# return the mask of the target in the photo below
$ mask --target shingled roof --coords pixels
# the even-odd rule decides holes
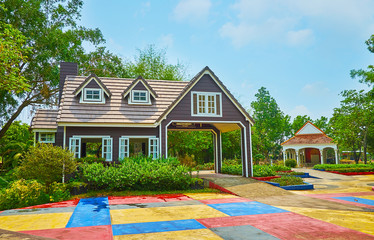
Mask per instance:
[[[56,123],[57,118],[58,110],[46,109],[38,109],[33,119],[32,118],[31,127],[33,129],[57,129],[57,121]]]
[[[65,83],[57,119],[58,123],[97,123],[120,124],[153,124],[167,108],[180,94],[188,83],[188,82],[173,81],[173,82],[162,80],[144,80],[155,92],[157,97],[153,105],[133,105],[123,104],[122,95],[123,91],[129,87],[134,81],[134,79],[109,78],[101,77],[100,80],[111,91],[112,95],[104,104],[80,104],[78,98],[74,97],[73,93],[82,83],[87,78],[80,76],[68,76]]]
[[[281,144],[282,145],[295,145],[302,144],[300,145],[311,144],[328,144],[333,143],[333,140],[331,138],[324,134],[306,134],[302,135],[297,135],[293,137]]]

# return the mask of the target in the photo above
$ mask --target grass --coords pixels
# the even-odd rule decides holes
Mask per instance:
[[[72,199],[83,198],[95,197],[106,196],[130,196],[151,195],[172,194],[197,193],[216,193],[220,192],[219,190],[210,188],[203,188],[205,189],[187,190],[181,190],[161,191],[163,190],[157,191],[118,191],[102,190],[90,191],[84,194],[81,194],[72,196]]]
[[[299,177],[287,176],[283,176],[280,178],[276,178],[269,181],[274,182],[281,184],[279,185],[281,186],[300,185],[304,185],[303,179]]]

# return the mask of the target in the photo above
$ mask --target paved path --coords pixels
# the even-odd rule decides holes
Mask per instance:
[[[0,213],[0,228],[41,237],[72,240],[79,239],[179,239],[290,239],[374,239],[374,193],[369,186],[374,180],[374,176],[366,176],[352,177],[336,180],[340,175],[325,176],[325,180],[315,179],[322,187],[327,181],[328,185],[335,184],[336,188],[321,188],[311,191],[291,192],[250,179],[239,177],[230,177],[219,175],[206,174],[205,178],[235,194],[210,193],[175,194],[152,196],[108,197],[92,198],[48,204],[20,209],[4,211]],[[341,189],[349,189],[346,193]],[[0,231],[0,239],[4,232]]]

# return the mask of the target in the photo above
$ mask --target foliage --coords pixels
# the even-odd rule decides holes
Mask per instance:
[[[166,53],[166,49],[158,49],[153,45],[148,45],[144,50],[138,49],[138,55],[134,57],[134,61],[127,61],[125,64],[130,77],[136,77],[140,75],[144,78],[149,79],[176,80],[179,81],[185,80],[186,74],[186,68],[183,64],[179,62],[175,65],[167,63]]]
[[[281,164],[273,165],[272,168],[274,171],[290,171],[291,169],[291,167],[285,166],[284,167],[283,163],[280,165]]]
[[[235,160],[226,160],[222,162],[222,165],[221,172],[225,174],[240,175],[242,175],[242,164]]]
[[[279,183],[281,187],[282,186],[299,185],[304,185],[303,179],[299,177],[287,176],[281,176],[283,177],[271,179],[270,181],[272,182]]]
[[[29,130],[29,126],[26,124],[19,121],[14,121],[3,138],[0,139],[0,155],[3,160],[3,168],[8,170],[12,169],[18,165],[20,159],[33,143],[33,139],[32,135]]]
[[[294,159],[287,159],[285,162],[285,166],[292,168],[295,168],[297,165],[297,161]]]
[[[76,170],[77,164],[73,156],[73,153],[66,149],[60,147],[56,147],[50,144],[39,144],[35,147],[31,147],[29,151],[26,153],[24,158],[18,170],[18,174],[19,178],[32,179],[36,179],[40,181],[45,183],[48,188],[51,183],[56,182],[61,182],[63,175],[70,174]]]
[[[226,132],[221,134],[222,140],[222,157],[228,159],[240,158],[241,154],[241,142],[240,144],[241,138],[241,130],[233,130],[235,131]]]
[[[265,158],[262,154],[255,154],[257,155],[253,155],[255,156],[253,157],[255,161],[255,164],[259,164],[259,162]]]
[[[13,92],[17,93],[30,90],[30,86],[27,82],[26,78],[20,74],[20,70],[19,66],[23,63],[27,63],[27,54],[31,49],[25,46],[26,38],[20,31],[16,29],[11,25],[0,21],[0,80],[0,88],[4,91]]]
[[[313,167],[313,169],[332,171],[343,172],[369,172],[374,171],[374,164],[318,164]]]
[[[366,154],[368,141],[367,138],[370,131],[374,125],[374,103],[373,98],[362,90],[361,91],[351,90],[342,91],[342,95],[345,99],[341,101],[341,105],[340,108],[335,108],[331,122],[335,138],[339,145],[347,149],[351,150],[357,164],[361,154],[361,148],[363,151],[365,164],[367,160]]]
[[[205,163],[201,165],[197,165],[195,168],[197,170],[214,170],[214,163]]]
[[[166,159],[150,160],[146,158],[142,159],[124,159],[121,164],[105,167],[101,164],[95,163],[82,165],[82,179],[89,184],[90,187],[96,189],[121,190],[161,190],[188,189],[195,180],[187,173],[189,172],[187,167],[180,165],[176,165],[176,159]]]
[[[14,182],[6,189],[0,192],[0,210],[16,208],[24,207],[32,205],[35,205],[43,203],[48,202],[48,197],[44,191],[44,186],[35,180],[27,180],[21,179]]]
[[[95,162],[96,163],[101,163],[105,162],[106,159],[105,158],[89,157],[84,157],[82,158],[81,158],[75,160],[79,163],[86,163],[90,164]]]
[[[357,70],[351,70],[351,77],[354,78],[358,78],[360,82],[365,83],[369,84],[367,85],[372,85],[374,82],[374,67],[373,65],[369,65],[366,70],[361,69]],[[365,42],[369,51],[373,53],[374,53],[374,35],[370,35],[372,36]]]
[[[303,175],[306,173],[302,172],[297,172],[291,171],[293,172],[277,172],[277,175],[282,176],[288,176],[292,175],[290,176],[299,175]]]
[[[275,170],[269,165],[254,165],[253,168],[253,176],[256,177],[262,177],[275,176],[276,174]]]
[[[272,98],[266,88],[262,87],[255,95],[256,97],[256,101],[252,102],[251,106],[253,110],[253,117],[256,123],[256,124],[253,128],[253,149],[258,152],[254,152],[265,156],[266,160],[270,160],[270,155],[277,156],[281,153],[281,148],[280,144],[287,139],[285,138],[290,135],[290,126],[289,121],[290,117],[282,112],[279,107],[274,98]]]
[[[293,136],[307,121],[311,121],[312,123],[312,119],[308,116],[306,115],[300,116],[302,115],[299,115],[295,117],[291,125],[292,131]]]
[[[80,17],[80,11],[83,4],[82,0],[29,1],[19,0],[4,0],[0,9],[0,22],[7,24],[18,30],[17,34],[25,36],[23,46],[27,46],[32,51],[22,52],[24,58],[18,60],[17,68],[20,70],[16,73],[21,79],[25,79],[29,91],[24,91],[14,94],[3,89],[0,90],[1,103],[0,110],[0,125],[5,124],[0,131],[0,139],[2,138],[13,121],[18,117],[22,110],[28,106],[47,105],[52,105],[56,104],[59,78],[59,61],[76,62],[80,63],[81,59],[86,60],[85,53],[82,43],[87,42],[96,47],[105,41],[99,29],[90,29],[77,25]]]

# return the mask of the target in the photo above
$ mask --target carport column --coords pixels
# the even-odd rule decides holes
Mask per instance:
[[[335,153],[335,164],[338,164],[339,160],[338,159],[338,150],[336,149],[334,149]]]
[[[296,151],[296,155],[297,165],[299,168],[299,150],[294,150]]]
[[[213,136],[214,154],[214,161],[215,173],[221,173],[222,165],[222,149],[221,138],[221,134],[219,130],[217,129],[213,129],[212,132]]]
[[[323,152],[323,148],[322,150],[320,149],[319,148],[320,152],[321,160],[321,164],[324,164]]]

